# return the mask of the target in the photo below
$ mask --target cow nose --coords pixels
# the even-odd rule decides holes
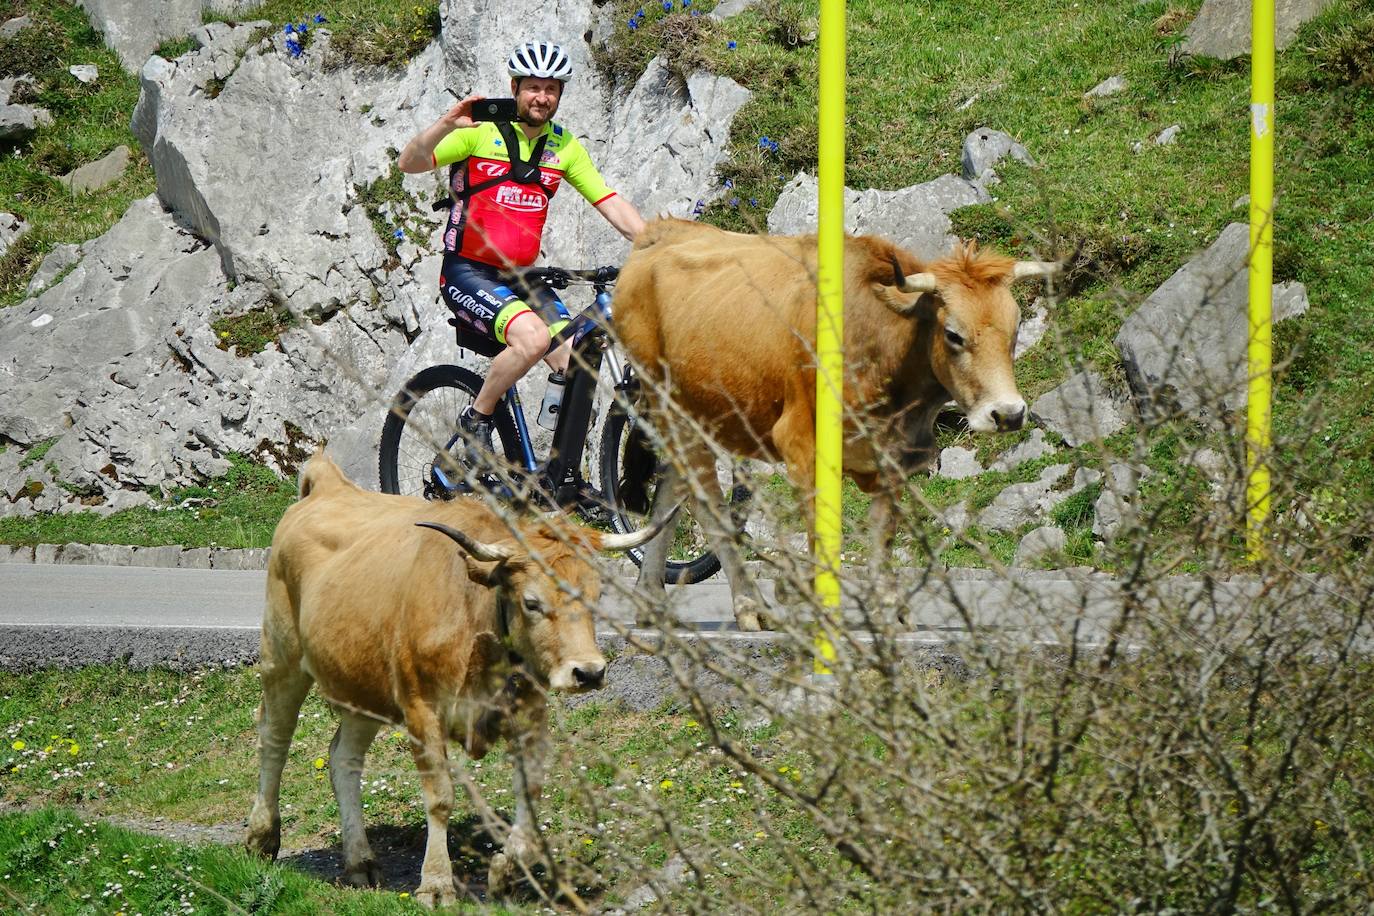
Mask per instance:
[[[574,680],[579,688],[588,689],[596,689],[601,687],[604,681],[606,667],[603,663],[598,665],[575,666],[573,670]]]
[[[1015,431],[1022,427],[1025,416],[1025,404],[1023,402],[1018,404],[1002,404],[992,409],[991,414],[998,431]]]

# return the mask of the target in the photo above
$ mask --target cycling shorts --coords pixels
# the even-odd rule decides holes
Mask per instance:
[[[511,323],[528,313],[537,314],[548,328],[551,340],[568,322],[571,314],[555,292],[542,284],[526,282],[516,274],[450,253],[445,255],[440,278],[441,297],[461,324],[463,331],[506,345],[506,331]]]

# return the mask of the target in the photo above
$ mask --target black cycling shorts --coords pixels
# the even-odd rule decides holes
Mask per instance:
[[[441,298],[457,318],[463,331],[506,345],[506,327],[526,313],[537,314],[549,329],[551,339],[566,325],[570,317],[565,305],[553,290],[542,284],[524,282],[519,276],[503,271],[496,267],[448,253],[444,258],[440,279]]]

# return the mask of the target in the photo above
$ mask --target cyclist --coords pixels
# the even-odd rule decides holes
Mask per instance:
[[[571,60],[558,44],[528,41],[515,49],[507,60],[518,123],[474,122],[472,105],[485,97],[470,94],[406,144],[397,162],[403,172],[418,173],[449,165],[452,200],[445,233],[440,288],[444,301],[468,330],[505,346],[494,357],[477,398],[459,419],[469,441],[469,461],[478,459],[472,444],[492,451],[492,416],[502,394],[542,358],[555,372],[567,369],[570,344],[550,351],[552,337],[565,324],[569,314],[555,294],[546,288],[531,289],[520,282],[515,269],[531,265],[538,255],[550,200],[565,179],[619,232],[632,242],[645,224],[636,207],[607,186],[576,136],[552,120],[572,71]]]

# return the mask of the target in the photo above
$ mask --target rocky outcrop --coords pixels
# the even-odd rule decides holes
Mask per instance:
[[[131,73],[137,73],[159,45],[166,40],[184,37],[201,24],[204,13],[242,14],[262,4],[262,0],[79,0],[94,28],[101,33],[106,45],[115,52],[124,68]]]
[[[1115,339],[1140,414],[1150,421],[1181,413],[1214,420],[1246,404],[1248,320],[1247,316],[1249,227],[1235,222],[1224,230],[1217,241],[1169,278],[1126,320]],[[1273,319],[1277,322],[1307,311],[1306,289],[1299,282],[1274,285]]]
[[[0,258],[21,237],[30,229],[29,223],[11,213],[0,212]]]
[[[1206,0],[1193,21],[1186,30],[1183,48],[1187,53],[1227,60],[1250,53],[1252,0]],[[1287,47],[1295,37],[1300,26],[1319,14],[1330,5],[1331,0],[1275,0],[1275,46],[1280,49]]]

